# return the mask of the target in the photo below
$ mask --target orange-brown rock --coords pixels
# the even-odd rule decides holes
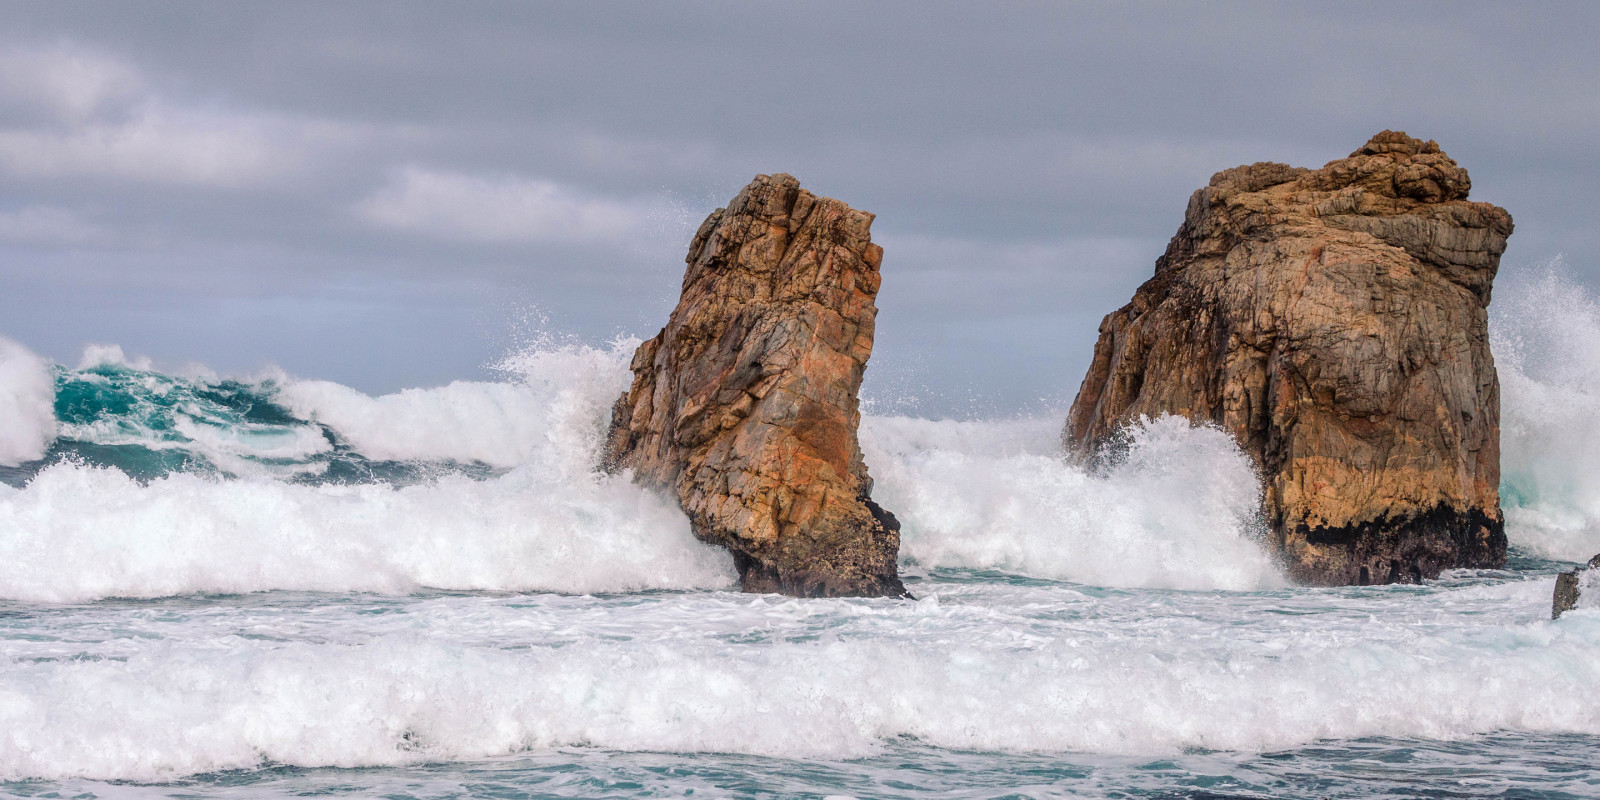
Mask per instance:
[[[1350,156],[1315,171],[1264,162],[1220,172],[1191,197],[1183,224],[1132,301],[1103,320],[1093,360],[1069,415],[1066,440],[1084,453],[1103,446],[1120,426],[1142,415],[1176,414],[1223,427],[1256,460],[1265,481],[1264,514],[1292,578],[1329,585],[1418,581],[1452,567],[1492,567],[1504,564],[1506,543],[1499,503],[1498,383],[1487,336],[1487,305],[1513,220],[1501,207],[1468,201],[1469,175],[1432,142],[1386,130]]]
[[[858,392],[872,347],[882,248],[869,240],[873,215],[803,190],[792,176],[758,176],[725,208],[713,212],[701,226],[690,247],[681,298],[664,330],[638,348],[632,363],[634,384],[615,406],[605,455],[610,469],[631,469],[637,481],[675,493],[699,538],[731,549],[745,591],[811,596],[904,596],[897,572],[899,523],[869,499],[871,484],[858,443]]]

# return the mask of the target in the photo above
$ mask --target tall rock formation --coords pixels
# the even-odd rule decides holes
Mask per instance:
[[[857,395],[872,346],[882,248],[869,241],[873,215],[803,190],[792,176],[758,176],[726,208],[714,211],[701,226],[690,247],[680,301],[662,332],[639,347],[632,362],[634,384],[615,406],[605,457],[610,469],[632,468],[637,481],[675,493],[699,538],[731,549],[745,591],[811,596],[900,596],[906,593],[897,575],[899,523],[869,499],[871,484],[856,437],[860,418]]]
[[[1468,200],[1469,175],[1432,142],[1385,130],[1350,156],[1314,170],[1264,162],[1222,171],[1191,197],[1182,226],[1129,304],[1103,319],[1092,363],[1069,415],[1066,440],[1082,452],[1098,449],[1122,425],[1142,415],[1176,414],[1225,428],[1256,461],[1265,481],[1264,513],[1292,578],[1319,585],[1413,582],[1452,567],[1492,567],[1504,564],[1506,543],[1499,503],[1499,392],[1486,329],[1491,285],[1513,224],[1505,209]]]

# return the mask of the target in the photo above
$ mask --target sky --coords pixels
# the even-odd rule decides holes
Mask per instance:
[[[1528,270],[1560,256],[1578,281],[1600,285],[1600,56],[1600,3],[1141,4],[901,3],[24,3],[0,1],[0,334],[71,366],[86,345],[112,343],[170,369],[201,363],[225,374],[254,375],[271,366],[376,392],[491,376],[485,365],[537,337],[596,343],[657,332],[676,301],[686,248],[699,221],[758,173],[791,172],[810,190],[877,214],[872,237],[885,248],[877,341],[864,392],[880,409],[959,417],[1066,408],[1082,378],[1101,317],[1127,301],[1178,226],[1189,195],[1219,169],[1262,160],[1314,167],[1345,156],[1386,127],[1435,140],[1473,176],[1472,198],[1507,207],[1517,222],[1501,270]]]

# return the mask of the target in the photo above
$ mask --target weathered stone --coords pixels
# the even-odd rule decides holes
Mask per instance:
[[[1264,162],[1222,171],[1191,197],[1183,224],[1130,304],[1104,318],[1088,373],[1070,412],[1065,439],[1081,452],[1095,452],[1131,419],[1168,413],[1223,427],[1254,458],[1265,480],[1264,515],[1291,577],[1327,585],[1418,581],[1452,567],[1502,566],[1506,544],[1499,502],[1499,389],[1486,331],[1491,285],[1513,223],[1503,208],[1466,201],[1471,179],[1433,143],[1385,130],[1349,157],[1313,171]]]
[[[897,575],[899,522],[869,499],[871,484],[858,443],[858,392],[872,347],[882,249],[869,240],[873,215],[803,190],[792,176],[759,176],[725,208],[713,212],[701,226],[690,248],[680,301],[662,332],[639,347],[632,362],[634,384],[615,405],[605,458],[610,469],[633,469],[636,481],[674,493],[700,539],[730,548],[745,591],[811,596],[900,596],[906,593]]]
[[[1565,612],[1576,608],[1581,596],[1581,579],[1592,571],[1600,568],[1600,553],[1591,558],[1585,567],[1559,574],[1554,588],[1552,604],[1552,620],[1557,619]]]

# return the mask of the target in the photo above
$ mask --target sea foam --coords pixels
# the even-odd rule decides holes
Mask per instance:
[[[56,435],[56,419],[54,414],[55,382],[51,363],[13,341],[0,336],[0,465],[14,465],[41,458]]]
[[[726,587],[733,576],[727,554],[694,540],[684,516],[666,500],[619,477],[553,473],[530,465],[486,481],[448,475],[428,484],[398,488],[383,484],[306,486],[257,477],[223,481],[189,474],[174,474],[142,485],[116,470],[63,463],[44,470],[23,490],[0,487],[0,597],[39,602],[75,602],[107,597],[152,597],[196,593],[238,593],[278,589],[404,593],[424,587],[440,589],[593,592]]]
[[[418,588],[582,592],[724,587],[733,579],[728,555],[695,540],[683,515],[668,499],[616,477],[595,472],[596,448],[617,383],[627,376],[615,351],[572,347],[524,355],[505,364],[520,378],[516,383],[456,386],[373,399],[349,390],[308,392],[351,426],[340,431],[392,457],[450,457],[484,460],[506,457],[516,468],[484,481],[450,473],[419,485],[303,485],[258,475],[227,480],[181,472],[141,483],[114,469],[64,462],[47,467],[20,490],[0,486],[0,597],[44,602],[287,589],[407,593]],[[527,415],[471,416],[497,398],[517,397]],[[455,450],[440,449],[440,434],[464,436]]]
[[[1060,447],[1060,416],[1002,422],[935,422],[897,417],[864,420],[863,448],[875,482],[874,497],[902,520],[902,556],[920,566],[981,568],[1107,586],[1200,589],[1252,589],[1281,585],[1280,573],[1263,547],[1258,518],[1259,481],[1248,459],[1224,432],[1171,416],[1130,425],[1125,457],[1098,471],[1065,456]]]
[[[148,643],[120,658],[16,659],[0,665],[0,777],[71,777],[148,780],[270,764],[355,767],[471,759],[574,745],[628,751],[741,753],[797,759],[861,758],[900,738],[956,750],[1168,755],[1194,748],[1259,752],[1328,740],[1376,736],[1455,740],[1495,732],[1600,734],[1600,702],[1590,690],[1600,676],[1600,615],[1574,611],[1555,624],[1539,618],[1548,583],[1500,584],[1476,613],[1439,620],[1429,609],[1461,603],[1445,593],[1411,598],[1397,590],[1369,605],[1327,596],[1329,606],[1305,618],[1249,607],[1217,610],[1203,603],[1190,610],[1151,597],[1133,629],[1109,626],[1094,600],[1061,622],[1032,621],[1041,636],[1004,642],[992,628],[1012,617],[1007,608],[965,604],[819,601],[805,607],[849,621],[848,608],[885,617],[903,635],[806,637],[796,641],[713,640],[686,629],[678,638],[585,635],[557,646],[470,647],[443,635],[385,633],[346,643],[232,637]],[[745,624],[758,632],[764,615],[780,622],[789,605],[752,600]],[[1534,610],[1524,619],[1493,620],[1506,605]],[[957,636],[962,624],[980,626],[989,636]],[[568,628],[580,630],[585,616],[569,610]],[[1335,611],[1341,602],[1360,606],[1358,615]]]
[[[508,355],[493,366],[507,378],[498,382],[457,381],[444,387],[408,390],[374,397],[334,382],[283,379],[274,397],[300,417],[327,425],[363,455],[377,460],[454,460],[510,468],[538,459],[548,452],[593,448],[593,441],[570,441],[573,435],[595,439],[600,435],[595,425],[574,427],[574,420],[601,420],[628,383],[627,363],[639,340],[621,338],[607,347],[542,343]]]
[[[1510,542],[1538,556],[1581,562],[1600,551],[1600,301],[1558,261],[1533,270],[1502,274],[1490,309],[1492,343],[1501,384],[1502,500]]]

